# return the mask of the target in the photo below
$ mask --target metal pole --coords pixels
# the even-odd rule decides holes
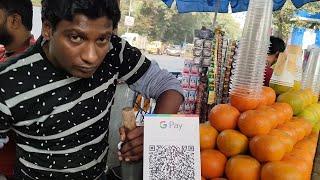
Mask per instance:
[[[130,0],[129,3],[129,13],[128,14],[130,18],[131,15],[132,1],[133,0]],[[127,26],[127,34],[129,31],[129,26]]]
[[[130,0],[129,7],[129,16],[131,16],[131,10],[132,4],[132,0]]]
[[[213,26],[213,30],[214,32],[215,28],[217,21],[216,23],[218,14],[220,7],[221,0],[220,2],[220,0],[216,0],[215,9],[215,13],[212,24]]]

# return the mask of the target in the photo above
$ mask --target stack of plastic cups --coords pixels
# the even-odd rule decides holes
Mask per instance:
[[[238,58],[236,62],[231,83],[231,89],[230,94],[237,96],[244,96],[248,98],[253,98],[255,99],[260,97],[260,93],[263,85],[266,62],[268,50],[270,43],[270,33],[272,20],[272,16],[273,0],[250,0],[249,7],[243,32],[238,51]]]
[[[309,56],[305,71],[304,70],[302,81],[302,85],[303,89],[311,89],[313,93],[313,95],[319,97],[320,89],[320,49],[314,49],[312,50],[311,51],[310,56]]]

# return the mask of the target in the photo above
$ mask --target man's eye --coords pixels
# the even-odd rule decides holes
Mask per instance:
[[[104,44],[108,42],[108,39],[106,38],[99,38],[97,41],[97,43],[102,44]]]
[[[75,43],[79,43],[83,41],[83,38],[79,36],[75,35],[71,35],[70,38],[71,41]]]

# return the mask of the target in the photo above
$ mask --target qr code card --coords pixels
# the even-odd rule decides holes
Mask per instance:
[[[195,116],[175,115],[145,115],[144,134],[144,180],[201,180],[200,169],[200,156],[199,133],[199,117]]]

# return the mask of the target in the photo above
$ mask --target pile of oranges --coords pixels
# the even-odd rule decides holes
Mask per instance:
[[[313,127],[311,123],[301,118],[293,117],[293,111],[290,105],[283,103],[275,103],[276,95],[272,89],[267,87],[263,87],[262,98],[257,101],[243,100],[245,97],[240,98],[231,96],[231,105],[227,104],[217,105],[211,110],[208,123],[200,124],[201,173],[203,180],[221,180],[225,178],[229,180],[304,180],[310,179],[317,142],[318,136],[318,132],[312,132]]]

